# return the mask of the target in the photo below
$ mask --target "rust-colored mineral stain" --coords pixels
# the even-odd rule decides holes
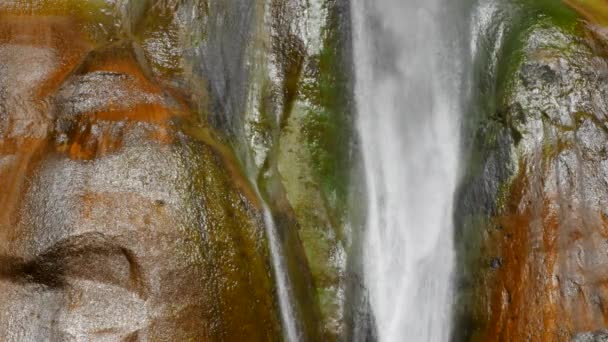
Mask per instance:
[[[4,15],[0,14],[0,44],[27,45],[52,49],[57,55],[59,59],[58,67],[53,70],[51,76],[36,88],[36,92],[41,100],[55,91],[84,56],[92,47],[85,37],[74,28],[78,26],[75,19],[67,17],[33,17],[22,15]]]
[[[69,142],[58,146],[56,150],[68,154],[71,159],[78,160],[89,160],[102,157],[117,151],[123,146],[123,135],[125,131],[130,129],[138,122],[144,122],[154,124],[149,127],[148,138],[161,144],[170,144],[174,142],[174,138],[169,122],[174,113],[163,106],[158,104],[139,104],[128,110],[113,110],[98,112],[85,116],[77,122],[77,127],[69,138]],[[124,123],[117,129],[116,122]],[[99,129],[92,129],[96,125]]]
[[[69,144],[57,146],[58,151],[67,153],[71,159],[78,160],[90,160],[99,157],[101,157],[118,150],[122,145],[122,138],[112,132],[108,128],[104,129],[98,134],[93,134],[91,125],[89,124],[82,130],[80,130],[71,137],[71,141]]]
[[[556,264],[558,247],[557,242],[558,220],[547,199],[528,199],[530,184],[526,175],[522,172],[514,182],[511,190],[510,199],[505,208],[505,213],[497,219],[499,223],[504,229],[504,233],[497,237],[496,247],[503,259],[502,265],[490,277],[490,292],[488,318],[488,326],[484,339],[486,341],[559,341],[559,330],[566,322],[557,318],[561,318],[557,295],[559,291],[553,280],[554,268]],[[542,225],[540,238],[534,233],[535,225]],[[534,243],[535,239],[543,243]]]
[[[171,118],[178,116],[176,112],[167,108],[163,105],[156,103],[147,104],[138,104],[131,106],[127,109],[118,108],[114,109],[110,104],[109,109],[93,113],[90,117],[94,120],[99,120],[115,122],[127,120],[128,121],[133,121],[153,123],[159,125],[167,125]]]
[[[16,218],[14,214],[26,186],[27,175],[31,172],[36,161],[40,159],[47,142],[42,139],[10,139],[5,143],[0,139],[0,157],[6,157],[11,159],[4,168],[0,170],[0,209],[0,228],[10,226]],[[8,231],[2,228],[0,232],[5,238],[10,239],[15,238],[4,234]]]
[[[506,210],[513,214],[501,216],[498,220],[507,235],[497,242],[497,250],[502,253],[503,263],[493,279],[494,285],[489,287],[493,290],[490,295],[489,324],[485,340],[510,341],[516,332],[516,328],[525,313],[520,311],[523,295],[522,286],[526,283],[528,276],[526,267],[528,244],[528,233],[527,229],[530,221],[530,212],[518,213],[517,202],[512,200]],[[524,178],[517,181],[511,196],[521,198],[520,192],[526,182]]]
[[[57,67],[51,70],[43,82],[35,85],[30,94],[23,94],[24,101],[44,111],[49,109],[45,104],[47,96],[55,91],[61,82],[78,63],[87,50],[88,45],[83,37],[73,29],[74,24],[71,19],[63,17],[33,17],[18,15],[8,15],[0,10],[0,45],[25,46],[39,47],[53,51],[58,60]],[[0,156],[7,160],[0,173],[0,209],[0,227],[10,227],[17,218],[17,209],[21,200],[22,194],[26,192],[28,178],[37,162],[43,155],[48,145],[48,139],[44,137],[36,137],[28,136],[28,132],[13,132],[10,124],[4,134],[0,136]],[[1,114],[9,116],[7,122],[19,121],[24,113],[17,109]],[[48,113],[41,113],[40,121],[33,124],[44,127],[49,124],[46,117]],[[10,235],[13,230],[9,229],[2,229],[0,233],[7,241],[15,237]],[[13,68],[24,68],[28,65],[8,65]]]
[[[523,170],[512,184],[511,192],[503,214],[496,220],[504,230],[490,238],[488,245],[502,257],[502,264],[498,269],[489,271],[487,285],[490,290],[486,298],[481,298],[481,307],[487,307],[487,326],[479,341],[569,341],[576,332],[597,330],[602,327],[598,323],[598,317],[584,292],[577,298],[569,299],[564,297],[561,281],[564,273],[560,268],[560,253],[565,253],[566,245],[583,238],[582,227],[573,227],[573,231],[564,233],[560,244],[560,229],[564,229],[561,215],[572,216],[581,214],[567,204],[561,203],[557,195],[540,191],[535,199],[533,195],[532,185]],[[591,226],[586,229],[603,233],[608,225],[608,219],[604,217],[598,227]],[[606,282],[597,286],[599,291],[606,291]],[[602,307],[604,317],[599,320],[606,324],[606,309]]]

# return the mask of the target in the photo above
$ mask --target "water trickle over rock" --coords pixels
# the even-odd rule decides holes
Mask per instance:
[[[281,329],[277,313],[261,208],[228,150],[207,135],[198,133],[206,127],[189,127],[190,110],[179,97],[153,80],[133,43],[98,46],[91,37],[76,30],[71,17],[15,16],[2,14],[0,29],[0,95],[0,173],[2,213],[0,217],[0,286],[3,298],[0,302],[0,336],[7,340],[22,341],[53,340],[79,341],[154,340],[276,340]]]

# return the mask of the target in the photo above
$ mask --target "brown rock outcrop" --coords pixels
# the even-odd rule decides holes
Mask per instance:
[[[5,341],[122,341],[278,340],[281,335],[261,210],[227,149],[211,139],[212,134],[189,134],[208,129],[195,126],[182,130],[193,118],[183,101],[155,83],[142,66],[131,43],[96,47],[69,17],[20,17],[1,15],[0,24],[0,338]]]

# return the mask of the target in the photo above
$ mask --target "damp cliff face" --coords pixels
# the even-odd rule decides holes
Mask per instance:
[[[204,133],[206,127],[185,124],[194,116],[178,93],[161,86],[140,58],[138,48],[130,43],[112,43],[110,39],[93,37],[83,28],[86,19],[69,13],[59,17],[59,4],[50,4],[51,17],[43,7],[30,10],[3,8],[0,19],[1,88],[0,155],[2,217],[0,283],[2,294],[0,333],[3,339],[15,341],[55,340],[257,340],[276,340],[281,332],[260,204],[228,150]]]
[[[0,287],[6,296],[0,305],[0,335],[10,340],[280,340],[284,331],[268,236],[264,202],[269,206],[284,254],[294,308],[303,340],[336,340],[346,335],[347,266],[346,254],[351,242],[347,211],[352,150],[348,46],[348,3],[339,1],[46,1],[10,1],[0,4],[0,229]]]
[[[244,119],[244,135],[253,160],[251,165],[264,191],[285,219],[281,220],[286,234],[285,241],[289,259],[301,260],[292,265],[295,283],[311,282],[312,290],[299,289],[304,306],[314,306],[314,310],[303,315],[316,317],[322,339],[333,340],[346,334],[344,313],[347,309],[347,252],[351,246],[350,220],[348,216],[350,177],[354,160],[352,148],[354,140],[350,89],[349,30],[348,2],[344,1],[271,1],[263,11],[265,26],[258,25],[255,30],[257,37],[253,46],[257,54],[252,56],[247,104]],[[311,276],[302,277],[303,261]]]
[[[453,338],[465,341],[586,341],[603,337],[608,320],[608,210],[608,17],[605,0],[513,1],[486,0],[454,2],[453,8],[434,1],[420,5],[396,1],[378,2],[382,14],[390,14],[389,30],[378,36],[381,16],[369,17],[369,41],[357,42],[369,50],[368,60],[353,63],[352,46],[351,3],[345,0],[0,0],[0,339],[11,341],[186,341],[193,340],[278,341],[286,339],[308,341],[398,339],[413,330],[389,313],[400,333],[387,335],[373,330],[384,325],[372,317],[363,280],[366,210],[388,202],[383,193],[367,202],[359,154],[375,151],[362,145],[354,131],[355,94],[353,68],[382,70],[400,79],[389,88],[394,102],[380,103],[391,116],[374,132],[374,143],[393,133],[393,143],[407,135],[402,148],[382,150],[385,157],[367,164],[368,180],[387,165],[395,172],[384,187],[396,194],[394,212],[402,212],[405,192],[416,205],[387,239],[393,253],[422,235],[392,239],[412,226],[410,216],[425,222],[437,213],[413,191],[421,180],[453,180],[440,190],[451,193],[456,166],[462,164],[462,180],[454,202],[456,273]],[[440,139],[408,122],[437,109],[447,116],[427,115],[444,125],[454,112],[463,112],[463,156],[457,156],[457,140]],[[426,273],[419,263],[407,264],[421,274],[406,295],[416,294],[414,304],[397,307],[399,313],[408,310],[407,323],[416,325],[418,316],[434,319],[445,304],[431,306],[421,295]],[[429,36],[413,20],[404,25],[399,13],[413,13],[411,9],[458,18],[438,26],[428,20]],[[428,252],[440,266],[451,266],[451,242],[442,257],[430,243]],[[358,84],[362,95],[386,99],[372,80]],[[451,267],[430,266],[446,290]],[[433,171],[451,165],[449,176],[419,168],[430,159],[426,154],[435,156]],[[403,164],[419,174],[399,189]],[[453,32],[467,32],[471,37],[452,39],[443,30],[453,24]],[[380,233],[390,213],[381,212],[376,225]],[[457,105],[445,106],[446,99],[458,93]],[[413,37],[411,45],[429,48],[409,49],[401,42]],[[452,238],[441,230],[434,234],[444,242]],[[448,307],[439,326],[449,325]],[[377,248],[378,259],[391,251]],[[405,262],[396,257],[393,264],[399,269]],[[369,15],[362,1],[359,15]],[[425,72],[440,65],[444,72]],[[383,307],[393,310],[390,296]],[[470,58],[461,45],[471,45]],[[380,37],[395,44],[379,44]],[[449,153],[436,153],[448,145]]]
[[[287,263],[287,271],[293,291],[297,318],[301,320],[305,338],[333,340],[345,336],[346,332],[344,313],[347,309],[347,252],[351,246],[350,218],[347,212],[350,200],[351,170],[354,163],[352,120],[349,45],[349,4],[345,1],[231,1],[219,3],[208,2],[207,10],[220,18],[205,20],[202,40],[186,54],[186,62],[194,76],[200,76],[207,90],[208,102],[199,102],[212,126],[234,150],[249,177],[257,184],[262,196],[272,209]]]
[[[459,194],[460,204],[457,213],[460,254],[459,307],[454,308],[459,322],[454,336],[480,341],[493,340],[569,341],[577,335],[605,327],[608,316],[605,310],[608,256],[605,252],[606,232],[606,147],[607,135],[605,98],[608,90],[605,42],[598,32],[598,23],[583,21],[566,7],[555,3],[550,9],[523,4],[520,8],[505,8],[493,19],[503,20],[502,43],[505,49],[497,51],[494,85],[486,83],[491,104],[480,104],[481,117],[474,125],[475,136],[472,141],[471,167]],[[506,19],[515,18],[522,9],[530,14],[526,20]]]

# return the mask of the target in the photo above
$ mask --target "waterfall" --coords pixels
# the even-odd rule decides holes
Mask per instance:
[[[467,21],[458,15],[467,11],[451,10],[461,1],[447,0],[352,0],[353,36],[356,84],[355,93],[358,116],[357,125],[360,137],[367,184],[368,210],[363,250],[363,264],[364,280],[377,329],[378,341],[449,341],[452,300],[451,283],[455,254],[453,244],[453,200],[459,172],[459,122],[463,111],[464,81],[461,26]]]

